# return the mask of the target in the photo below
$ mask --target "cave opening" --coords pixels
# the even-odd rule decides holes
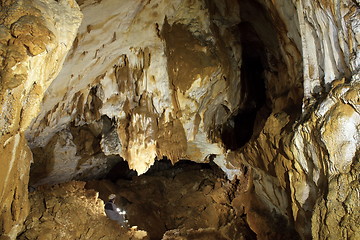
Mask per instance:
[[[242,47],[242,54],[241,75],[239,80],[241,84],[241,103],[239,108],[229,119],[226,123],[222,125],[221,132],[221,138],[226,148],[230,150],[237,150],[246,144],[257,133],[261,130],[264,118],[265,120],[272,109],[268,101],[267,103],[267,97],[266,80],[263,72],[267,69],[266,54],[266,48],[256,32],[253,26],[250,22],[244,21],[237,26],[237,31]]]

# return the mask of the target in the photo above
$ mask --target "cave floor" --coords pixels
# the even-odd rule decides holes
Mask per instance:
[[[86,188],[94,189],[100,193],[100,197],[106,202],[108,194],[115,193],[117,197],[116,203],[127,212],[127,216],[130,226],[136,226],[140,229],[146,230],[152,239],[161,239],[165,233],[164,239],[174,239],[174,236],[186,235],[187,239],[256,239],[255,235],[246,224],[245,215],[238,213],[232,205],[232,201],[235,197],[236,193],[238,189],[239,181],[228,181],[223,174],[221,170],[214,166],[207,164],[199,164],[187,162],[177,164],[173,167],[167,167],[158,169],[141,176],[132,177],[132,180],[119,179],[114,183],[108,180],[92,181],[88,182]]]
[[[19,239],[175,239],[250,239],[256,239],[256,235],[248,226],[244,210],[237,200],[241,187],[240,180],[228,181],[220,170],[208,164],[190,164],[186,163],[158,169],[140,176],[134,176],[130,179],[120,179],[113,181],[107,179],[84,182],[75,181],[68,183],[51,186],[40,186],[30,195],[31,207],[30,215],[25,223],[25,230]],[[103,203],[100,199],[106,202],[108,195],[114,192],[117,196],[115,203],[126,212],[129,226],[138,226],[127,229],[106,218],[103,211]]]

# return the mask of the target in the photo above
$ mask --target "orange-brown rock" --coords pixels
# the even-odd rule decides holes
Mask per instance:
[[[3,238],[14,239],[20,230],[28,208],[26,187],[32,160],[30,183],[35,185],[52,184],[78,179],[85,180],[104,177],[112,166],[123,160],[139,174],[144,174],[158,159],[169,158],[173,164],[184,158],[198,163],[215,162],[231,180],[246,178],[247,194],[233,198],[237,213],[246,213],[246,220],[250,228],[262,239],[273,238],[272,223],[266,219],[281,219],[283,225],[294,227],[302,239],[359,239],[358,163],[360,143],[359,129],[360,9],[359,0],[225,0],[194,0],[190,1],[174,0],[79,0],[80,11],[75,0],[2,0],[1,5],[0,22],[0,230]],[[166,233],[169,239],[177,234],[183,238],[212,234],[223,236],[214,226],[202,226],[196,229],[182,228]],[[227,202],[219,193],[217,200],[222,203]],[[226,187],[219,187],[219,192],[226,191]],[[247,198],[251,204],[243,204]],[[79,28],[82,13],[84,17]]]
[[[23,224],[29,209],[27,189],[29,178],[30,164],[33,160],[31,151],[28,146],[24,132],[38,113],[41,101],[45,91],[60,70],[66,54],[69,50],[82,17],[77,4],[72,0],[58,2],[42,0],[31,1],[27,0],[19,1],[1,1],[0,20],[0,54],[1,58],[0,65],[0,199],[0,234],[3,239],[15,239]]]
[[[146,232],[141,230],[129,229],[122,227],[115,222],[107,218],[104,211],[104,204],[102,200],[98,198],[98,193],[93,190],[84,190],[85,182],[74,182],[52,186],[42,186],[37,188],[33,192],[29,194],[30,204],[31,210],[25,222],[24,232],[17,238],[21,240],[30,239],[62,239],[66,240],[77,239],[103,239],[112,240],[116,239],[123,240],[144,240],[148,239]]]

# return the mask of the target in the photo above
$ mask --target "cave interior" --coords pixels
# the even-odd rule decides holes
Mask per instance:
[[[234,179],[228,179],[227,175],[213,162],[210,154],[207,163],[196,163],[188,159],[182,159],[173,165],[169,155],[156,158],[155,164],[145,173],[139,176],[135,171],[130,169],[126,160],[116,155],[103,155],[107,160],[107,165],[102,175],[94,179],[85,178],[81,175],[73,176],[73,180],[86,181],[86,188],[98,191],[101,199],[105,202],[110,193],[117,193],[117,204],[126,210],[130,226],[136,226],[148,232],[152,239],[161,239],[165,232],[176,228],[191,229],[204,229],[209,228],[220,229],[228,234],[229,239],[257,239],[257,235],[254,231],[254,226],[249,226],[244,209],[247,201],[254,201],[247,193],[246,184],[250,177],[251,171],[249,165],[243,165],[242,175]],[[219,138],[226,150],[241,152],[245,146],[258,137],[264,125],[274,106],[274,85],[279,85],[280,79],[276,79],[278,72],[285,71],[283,61],[279,52],[277,27],[260,1],[240,0],[241,12],[241,22],[231,28],[241,46],[241,59],[239,86],[240,101],[237,108],[229,114],[227,121],[213,127],[219,134]],[[106,115],[102,115],[100,120],[101,130],[96,129],[90,124],[85,124],[79,127],[73,122],[70,128],[71,133],[82,148],[77,152],[92,155],[101,154],[101,136],[112,132],[117,127],[114,119]],[[297,234],[289,222],[274,214],[270,220],[263,216],[265,220],[259,220],[268,239],[297,239]],[[50,157],[43,148],[33,148],[34,162],[31,167],[30,176],[30,185],[36,185],[37,180],[43,177],[44,171],[38,168],[43,168],[44,158]],[[96,98],[97,91],[96,86],[92,88],[93,106],[101,107],[101,100]],[[209,236],[205,239],[224,239],[217,233],[204,231],[202,236]],[[81,143],[85,137],[93,139],[90,147]],[[274,229],[274,224],[284,227],[282,229]],[[97,113],[99,109],[90,109],[91,112]],[[302,102],[297,102],[293,104],[299,106]],[[296,114],[302,110],[297,107]]]

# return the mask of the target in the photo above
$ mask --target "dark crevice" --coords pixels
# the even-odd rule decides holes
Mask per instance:
[[[188,160],[180,160],[174,164],[168,159],[165,157],[160,160],[156,160],[153,165],[149,168],[147,172],[142,175],[147,176],[155,176],[159,175],[163,176],[169,174],[174,174],[191,169],[193,170],[210,169],[220,177],[222,178],[226,178],[225,174],[214,162],[210,161],[210,163],[198,163]],[[110,181],[115,182],[120,179],[125,180],[131,180],[132,178],[137,176],[137,171],[130,169],[128,163],[123,158],[119,157],[120,159],[116,165],[112,167],[104,179],[112,180]]]
[[[105,178],[111,180],[112,182],[116,182],[119,179],[130,180],[133,178],[131,177],[137,176],[137,172],[133,170],[130,169],[127,161],[123,160],[123,158],[121,158],[121,160],[113,167],[112,167],[108,173]]]
[[[266,87],[265,83],[264,70],[266,67],[266,50],[262,42],[249,22],[242,22],[237,28],[242,47],[241,85],[241,91],[242,101],[241,108],[222,126],[221,133],[221,137],[224,144],[227,149],[234,150],[238,149],[245,145],[252,137],[259,127],[255,124],[262,123],[261,119],[257,119],[259,110],[267,108],[266,99]]]

